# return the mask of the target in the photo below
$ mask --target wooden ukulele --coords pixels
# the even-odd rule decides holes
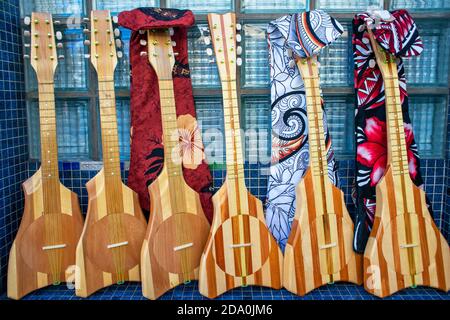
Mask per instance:
[[[25,198],[24,212],[17,236],[11,248],[8,268],[7,293],[9,298],[19,299],[32,291],[50,284],[56,285],[67,280],[71,274],[67,268],[75,264],[75,248],[83,227],[83,221],[77,195],[62,185],[59,180],[54,91],[54,75],[57,65],[57,53],[52,18],[51,14],[34,12],[31,18],[31,64],[36,73],[38,82],[40,123],[41,151],[41,167],[34,175],[23,183]]]
[[[156,29],[147,31],[147,38],[148,58],[158,77],[158,83],[160,96],[164,151],[164,166],[158,177],[148,188],[150,199],[150,220],[141,251],[142,274],[142,287],[144,296],[151,299],[156,299],[170,289],[182,283],[187,283],[194,279],[198,279],[198,271],[201,255],[207,239],[210,227],[202,209],[199,194],[186,183],[183,176],[182,163],[177,121],[172,74],[175,61],[170,32],[168,29]]]
[[[364,254],[364,286],[367,291],[380,297],[388,296],[407,287],[415,287],[419,285],[434,287],[445,291],[449,291],[450,281],[450,256],[448,244],[434,223],[426,204],[424,191],[417,187],[410,178],[409,171],[397,66],[395,57],[383,49],[375,39],[369,25],[368,31],[373,50],[384,81],[386,114],[388,160],[384,176],[376,186],[376,210],[374,222]]]
[[[92,179],[86,184],[89,200],[87,216],[83,232],[77,247],[76,262],[80,276],[76,280],[76,295],[86,297],[99,289],[115,283],[121,284],[125,281],[140,281],[140,251],[146,228],[146,222],[139,204],[137,194],[122,183],[120,167],[120,159],[117,126],[114,86],[114,70],[117,63],[117,56],[114,35],[111,19],[109,11],[91,11],[91,63],[97,72],[100,110],[100,116],[103,157],[103,169]]]
[[[200,293],[206,297],[213,298],[237,286],[257,285],[271,287],[277,289],[281,289],[282,263],[282,253],[266,225],[261,201],[251,194],[247,189],[245,184],[242,152],[238,98],[236,86],[236,66],[237,62],[236,51],[236,22],[234,13],[228,13],[223,15],[213,14],[207,16],[222,86],[224,116],[226,139],[226,160],[227,174],[224,184],[212,198],[214,209],[214,216],[209,237],[201,259],[199,285]]]
[[[352,247],[353,235],[353,224],[345,204],[343,192],[332,183],[328,177],[327,148],[325,142],[322,103],[317,55],[305,58],[298,58],[297,64],[304,83],[306,96],[308,123],[308,134],[310,158],[309,165],[305,175],[296,188],[296,210],[291,230],[285,250],[283,284],[286,289],[298,295],[304,295],[312,290],[325,284],[340,281],[362,284],[362,257],[354,252]]]

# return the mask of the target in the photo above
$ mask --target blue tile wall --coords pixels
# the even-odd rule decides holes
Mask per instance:
[[[23,206],[23,198],[21,190],[21,182],[25,179],[27,172],[28,148],[27,144],[26,113],[24,98],[24,79],[19,21],[19,0],[1,0],[0,5],[0,125],[0,256],[0,293],[5,291],[7,262],[10,247],[20,220],[21,213]]]

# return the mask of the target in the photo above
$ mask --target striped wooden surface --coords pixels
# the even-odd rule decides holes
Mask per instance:
[[[147,46],[149,61],[157,74],[161,108],[161,118],[163,131],[164,157],[164,167],[158,177],[148,188],[150,196],[150,220],[141,252],[142,274],[142,287],[144,296],[151,299],[156,299],[170,289],[178,285],[198,278],[198,271],[201,255],[207,239],[210,226],[204,214],[198,193],[185,183],[182,166],[181,148],[179,130],[190,133],[189,128],[179,127],[175,102],[172,74],[173,67],[175,62],[172,42],[169,29],[147,30]],[[203,151],[192,147],[192,141],[189,141],[188,150],[182,152],[191,152],[198,161],[191,165],[198,165],[204,157]]]
[[[375,219],[364,254],[364,285],[367,291],[381,297],[385,297],[405,288],[421,285],[431,286],[448,292],[450,285],[450,254],[448,244],[434,223],[426,204],[425,193],[414,184],[410,177],[404,127],[403,114],[399,86],[397,66],[395,57],[382,49],[375,39],[369,26],[368,33],[384,83],[386,112],[387,146],[388,151],[387,168],[385,174],[376,187],[376,208]]]
[[[25,196],[25,205],[22,220],[17,235],[10,252],[8,267],[7,292],[8,298],[19,299],[32,291],[52,284],[67,281],[71,276],[70,270],[66,273],[67,268],[75,264],[75,248],[82,230],[83,222],[77,195],[59,183],[59,210],[51,213],[44,213],[44,205],[41,169],[22,184]],[[44,247],[64,244],[65,248],[50,250],[43,250]],[[50,240],[48,230],[53,235]]]
[[[322,205],[322,200],[317,198],[322,194],[320,186],[309,168],[303,179],[296,188],[296,204],[297,208],[290,235],[285,249],[283,286],[288,290],[299,295],[303,295],[325,284],[334,282],[343,281],[361,284],[363,279],[362,272],[362,257],[354,252],[352,247],[353,235],[353,224],[346,208],[342,190],[334,186],[331,182],[327,183],[328,195],[331,201],[331,206],[326,213]]]

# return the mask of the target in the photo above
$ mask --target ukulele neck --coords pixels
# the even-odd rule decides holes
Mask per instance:
[[[237,94],[236,81],[234,80],[222,80],[223,104],[225,137],[226,159],[227,179],[230,180],[239,182],[243,184],[244,182],[244,173],[242,149],[239,109]]]
[[[308,125],[308,137],[310,156],[310,169],[313,176],[327,176],[327,155],[323,122],[323,117],[322,102],[320,92],[320,79],[318,73],[318,67],[315,58],[308,58],[302,59],[297,63],[307,64],[303,66],[309,69],[308,74],[302,74],[302,78],[304,82],[306,98]]]
[[[182,168],[181,161],[182,163],[178,129],[175,102],[173,80],[171,79],[158,79],[159,86],[161,110],[162,127],[163,131],[164,155],[164,166],[166,169],[169,177],[182,177]]]
[[[114,83],[113,79],[104,77],[105,78],[99,78],[98,84],[99,90],[100,119],[101,127],[103,161],[105,178],[108,180],[121,180],[120,161],[120,156],[118,135],[116,111],[115,92]]]

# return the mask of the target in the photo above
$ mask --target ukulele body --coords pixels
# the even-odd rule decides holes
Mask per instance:
[[[169,177],[168,171],[164,167],[157,179],[148,187],[150,198],[150,216],[149,223],[142,247],[141,254],[142,271],[141,269],[143,295],[150,299],[156,299],[172,288],[190,280],[198,279],[198,273],[200,258],[208,236],[210,226],[204,214],[198,193],[187,184],[182,176]],[[185,196],[177,198],[176,194]]]
[[[81,297],[86,297],[98,290],[116,283],[126,281],[140,281],[140,250],[146,227],[146,221],[139,204],[138,197],[134,191],[121,183],[121,189],[116,192],[122,192],[123,212],[107,213],[104,172],[103,168],[97,175],[86,184],[89,200],[85,226],[76,250],[76,259],[79,275],[76,281],[76,294]],[[124,246],[110,247],[113,242],[118,244],[128,242]],[[111,230],[115,230],[119,235],[112,235]],[[120,270],[117,269],[117,261],[122,266]],[[111,241],[112,236],[115,240]]]
[[[314,178],[310,167],[296,188],[296,211],[291,230],[285,250],[284,267],[284,277],[283,284],[286,289],[301,296],[321,286],[331,282],[343,281],[361,284],[363,279],[362,272],[362,256],[355,253],[352,246],[353,236],[353,223],[346,208],[343,193],[340,189],[335,186],[325,176],[326,196],[332,199],[333,213],[328,213],[329,237],[327,241],[324,231],[324,213],[321,205],[317,205],[323,195],[314,186]]]
[[[245,192],[239,192],[241,204],[246,202],[249,207],[242,210],[244,214],[238,214],[235,201],[237,196],[232,194],[228,188],[228,178],[224,184],[212,198],[214,209],[213,221],[209,237],[201,259],[199,285],[199,290],[201,294],[209,298],[214,298],[233,288],[250,285],[264,286],[278,289],[282,288],[282,269],[283,257],[281,251],[272,235],[268,230],[264,217],[262,202],[251,194],[245,188],[241,187]],[[244,242],[252,245],[234,249],[230,246]],[[243,274],[241,256],[245,256],[246,274]],[[239,233],[239,225],[244,231],[243,240]]]
[[[43,214],[43,195],[41,170],[39,169],[35,174],[23,183],[23,187],[25,199],[24,211],[17,235],[10,252],[8,267],[7,294],[9,298],[18,299],[35,290],[62,281],[70,281],[72,271],[68,268],[75,264],[75,249],[83,227],[83,220],[80,209],[77,195],[61,184],[59,189],[60,197],[60,212]],[[46,230],[52,230],[52,234],[59,234],[52,240],[46,240]],[[53,254],[53,259],[57,259],[59,266],[54,267],[55,273],[52,272],[50,259]],[[49,249],[52,246],[65,245],[61,248]],[[52,274],[57,274],[57,279],[53,279]]]
[[[364,286],[367,291],[379,297],[385,297],[405,288],[414,286],[411,275],[414,275],[415,285],[419,285],[432,287],[448,292],[450,285],[450,258],[449,247],[447,242],[436,226],[427,208],[424,191],[417,187],[409,178],[406,182],[406,197],[410,203],[414,204],[415,211],[409,214],[409,219],[411,223],[412,246],[408,247],[405,228],[405,211],[396,204],[396,197],[404,195],[402,189],[395,181],[395,177],[389,165],[385,174],[376,187],[376,210],[374,223],[369,238],[364,255]],[[408,250],[414,258],[414,273],[408,261]]]

